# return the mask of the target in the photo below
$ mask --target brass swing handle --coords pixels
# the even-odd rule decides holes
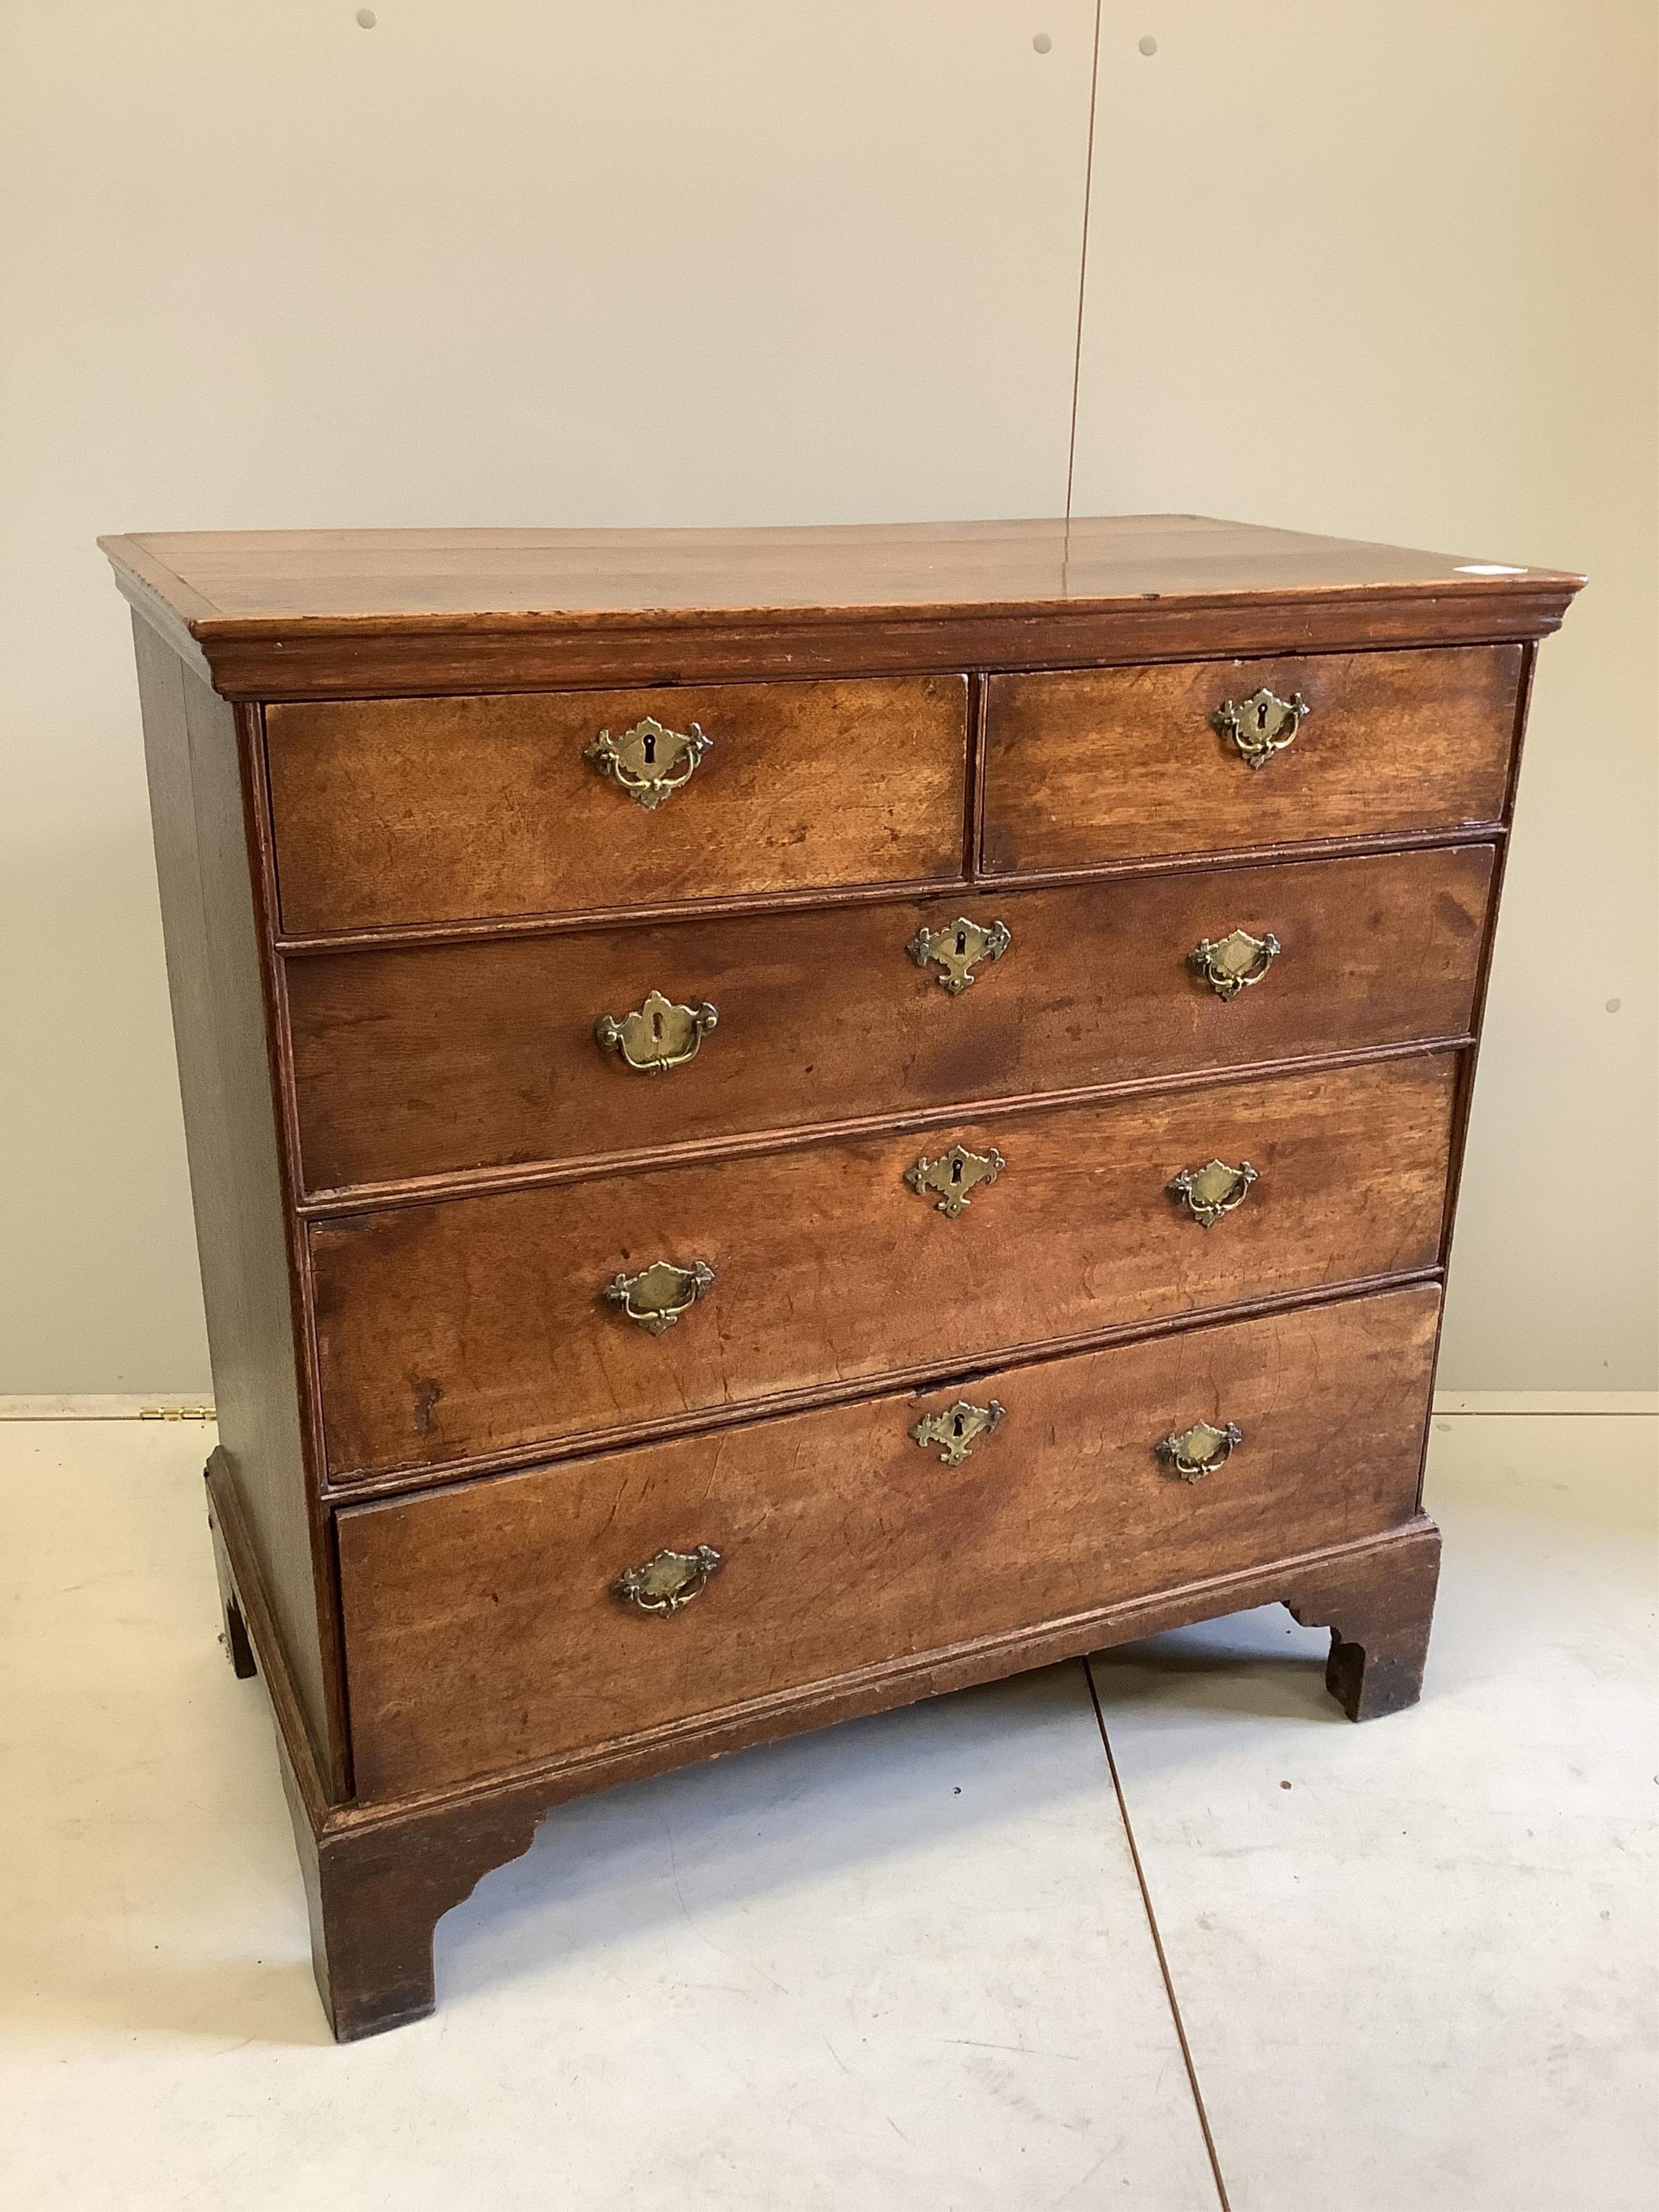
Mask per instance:
[[[1224,741],[1231,740],[1253,771],[1264,769],[1277,753],[1292,743],[1312,708],[1297,690],[1287,701],[1264,686],[1241,702],[1225,701],[1211,719],[1211,725]]]
[[[696,1261],[687,1269],[661,1260],[633,1276],[618,1273],[605,1291],[606,1299],[620,1307],[626,1316],[653,1336],[663,1334],[696,1304],[714,1281],[714,1270],[703,1261]]]
[[[613,1594],[645,1613],[663,1616],[672,1615],[699,1594],[722,1563],[722,1553],[705,1543],[688,1553],[665,1548],[646,1563],[624,1570],[611,1586]]]
[[[631,1070],[645,1073],[667,1072],[694,1059],[705,1036],[717,1026],[718,1010],[707,1001],[696,1008],[672,1002],[657,990],[649,992],[640,1008],[620,1018],[605,1016],[595,1024],[595,1039],[601,1049],[617,1053]]]
[[[1214,1157],[1200,1168],[1182,1170],[1166,1187],[1169,1196],[1188,1207],[1191,1216],[1207,1230],[1243,1202],[1259,1175],[1249,1159],[1234,1167]]]
[[[1243,1431],[1231,1420],[1220,1428],[1200,1419],[1183,1432],[1168,1435],[1155,1446],[1157,1455],[1184,1480],[1194,1484],[1225,1463],[1234,1449],[1243,1443]]]
[[[1281,951],[1280,941],[1269,931],[1259,939],[1242,929],[1236,929],[1219,940],[1202,939],[1188,956],[1188,963],[1224,1003],[1231,1003],[1241,991],[1261,981]]]
[[[593,763],[600,773],[613,778],[625,793],[649,811],[687,783],[713,743],[694,720],[684,733],[666,727],[648,715],[617,738],[605,728],[584,750],[584,757]]]

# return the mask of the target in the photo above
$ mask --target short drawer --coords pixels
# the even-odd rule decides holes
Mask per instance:
[[[960,873],[964,805],[966,678],[950,678],[751,684],[626,691],[271,705],[264,716],[282,924],[287,933],[305,935],[495,917],[646,906],[728,895],[949,877]]]
[[[963,1395],[975,1407],[1003,1409],[994,1426],[955,1443],[954,1393],[879,1399],[343,1510],[337,1519],[356,1787],[368,1799],[454,1784],[788,1692],[865,1668],[900,1668],[971,1639],[994,1638],[1401,1525],[1413,1514],[1432,1363],[1438,1292],[1416,1287],[988,1374]],[[616,1588],[626,1571],[706,1546],[720,1558],[705,1586],[671,1614],[649,1615]],[[1237,1437],[1201,1473],[1199,1422]],[[641,1595],[671,1595],[673,1562],[663,1562]],[[1192,1480],[1158,1447],[1182,1435]]]
[[[323,1220],[310,1229],[326,1451],[335,1478],[468,1459],[805,1389],[980,1358],[1174,1315],[1433,1267],[1438,1260],[1456,1055],[1443,1054],[1086,1106],[1033,1110],[918,1135],[885,1135]]]
[[[981,888],[952,899],[296,957],[289,963],[289,995],[306,1186],[315,1191],[642,1152],[750,1133],[892,1118],[921,1109],[1037,1096],[1466,1033],[1470,1021],[1493,856],[1489,846],[1216,870],[1015,894]],[[596,1039],[596,1023],[641,1012],[654,991],[661,1006],[714,1007],[719,1018],[680,1066],[641,1073]],[[941,962],[919,966],[911,951],[921,931],[941,930],[949,953],[957,916],[1006,928],[1006,949],[959,992],[944,988]],[[1254,983],[1193,964],[1202,945],[1215,961],[1236,956]],[[1279,949],[1254,956],[1234,932]]]
[[[995,677],[987,687],[983,865],[993,873],[1032,872],[1145,857],[1236,850],[1308,841],[1463,828],[1496,822],[1503,813],[1523,654],[1518,645],[1241,660]],[[1281,720],[1279,706],[1300,702],[1309,711]]]

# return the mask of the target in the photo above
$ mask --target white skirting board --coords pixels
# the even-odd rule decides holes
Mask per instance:
[[[202,1395],[154,1394],[148,1395],[0,1395],[0,1419],[33,1421],[150,1419],[211,1421],[214,1414],[210,1401]],[[1479,1392],[1441,1391],[1434,1400],[1435,1417],[1528,1414],[1547,1415],[1659,1415],[1659,1392]]]
[[[1528,1414],[1540,1415],[1600,1415],[1652,1416],[1659,1413],[1659,1391],[1546,1392],[1506,1392],[1489,1393],[1445,1390],[1436,1392],[1434,1409],[1435,1417]]]
[[[155,1393],[148,1395],[0,1395],[0,1419],[31,1421],[145,1419],[211,1421],[215,1416],[210,1392],[192,1394]]]

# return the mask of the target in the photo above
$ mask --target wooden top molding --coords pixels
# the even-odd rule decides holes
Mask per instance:
[[[562,531],[480,529],[141,534],[100,539],[127,598],[226,697],[269,700],[518,690],[557,686],[961,669],[1051,666],[1540,636],[1555,629],[1583,577],[1185,515],[805,528]]]

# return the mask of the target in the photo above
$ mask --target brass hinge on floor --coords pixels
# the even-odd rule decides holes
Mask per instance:
[[[216,1419],[216,1408],[211,1404],[194,1406],[144,1406],[140,1408],[139,1419],[146,1420],[190,1421],[214,1422]]]

